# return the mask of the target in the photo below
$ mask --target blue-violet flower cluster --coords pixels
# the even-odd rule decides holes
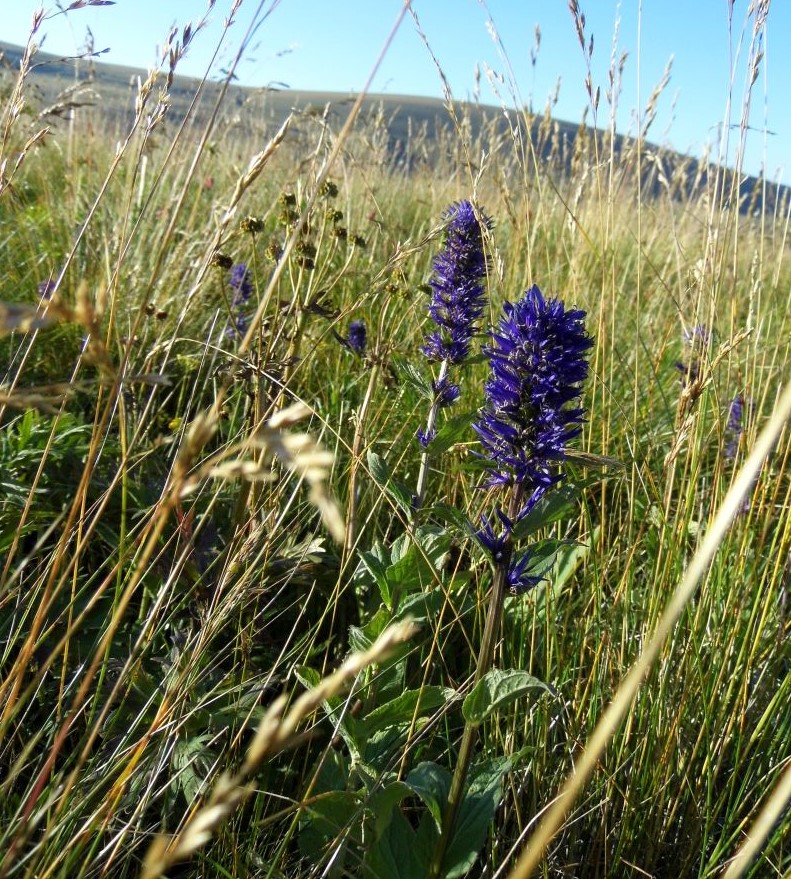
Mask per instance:
[[[726,441],[724,451],[726,459],[732,460],[736,457],[748,417],[754,414],[755,406],[753,402],[748,400],[741,394],[736,394],[730,404],[725,434]]]
[[[499,325],[491,334],[491,344],[483,349],[489,359],[491,374],[485,386],[486,404],[473,426],[479,437],[490,466],[486,485],[512,487],[517,504],[511,510],[514,521],[498,509],[497,513],[505,529],[505,537],[498,537],[487,519],[477,534],[482,545],[492,553],[499,549],[517,521],[529,512],[548,489],[564,477],[559,465],[564,460],[567,443],[580,433],[584,412],[579,400],[589,367],[586,355],[593,343],[584,326],[585,311],[567,308],[560,299],[545,299],[538,287],[533,285],[516,304],[505,303]],[[508,578],[512,591],[521,593],[540,580],[527,573],[529,559],[527,555],[511,563]]]
[[[364,355],[367,344],[367,329],[364,320],[355,320],[350,323],[349,328],[348,336],[346,341],[349,349],[358,355]]]
[[[428,333],[421,351],[429,360],[442,363],[439,376],[433,383],[434,399],[426,428],[417,430],[417,439],[425,451],[436,436],[436,422],[437,410],[452,405],[460,396],[459,387],[449,377],[449,365],[461,363],[469,354],[472,337],[478,331],[477,322],[485,308],[485,290],[483,282],[487,269],[483,238],[484,230],[491,228],[491,220],[484,214],[476,212],[472,204],[466,200],[450,205],[444,216],[446,224],[444,247],[433,261],[433,273],[429,285],[432,291],[429,313],[437,328]]]
[[[472,337],[477,331],[476,321],[480,318],[485,306],[485,291],[483,281],[488,267],[483,244],[484,229],[491,228],[491,220],[483,214],[477,214],[471,203],[465,200],[450,206],[445,215],[446,227],[444,246],[433,262],[433,274],[429,284],[432,291],[429,313],[437,328],[428,334],[420,351],[431,360],[459,364],[468,356]]]
[[[236,334],[243,335],[249,326],[249,318],[244,311],[244,307],[250,300],[253,290],[253,285],[249,269],[245,263],[236,263],[230,271],[229,284],[234,292],[231,305],[233,311],[232,318],[232,324],[226,332],[230,337]]]

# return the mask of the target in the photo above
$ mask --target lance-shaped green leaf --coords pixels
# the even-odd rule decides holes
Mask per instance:
[[[464,699],[461,711],[466,721],[476,724],[480,724],[495,711],[507,706],[530,691],[537,689],[553,693],[553,689],[537,678],[522,670],[509,670],[491,669]]]

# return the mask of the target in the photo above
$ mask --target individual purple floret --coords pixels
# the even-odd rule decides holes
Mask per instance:
[[[420,351],[431,360],[458,364],[468,356],[472,337],[477,330],[477,321],[485,308],[485,292],[483,281],[488,267],[483,245],[483,230],[491,227],[491,220],[483,214],[477,214],[471,203],[465,200],[451,206],[445,214],[446,228],[444,247],[434,260],[432,277],[429,283],[432,291],[429,313],[437,328],[428,334]]]
[[[507,580],[511,594],[522,595],[537,585],[542,581],[543,577],[526,573],[532,557],[530,552],[526,552],[517,560],[512,559],[508,571]]]
[[[437,431],[433,428],[429,428],[425,430],[420,427],[416,432],[416,436],[422,448],[427,450],[431,443],[436,437]]]
[[[584,327],[585,311],[565,308],[561,300],[544,298],[537,286],[533,286],[516,305],[505,303],[499,326],[491,335],[492,344],[484,349],[489,359],[491,374],[485,386],[486,404],[474,426],[491,465],[487,485],[519,485],[526,502],[520,515],[526,513],[546,490],[563,478],[557,466],[565,457],[565,448],[569,441],[579,434],[585,411],[577,404],[588,372],[586,353],[593,344]]]
[[[439,408],[444,408],[449,406],[458,400],[460,393],[459,386],[451,382],[446,373],[442,377],[433,382],[433,387],[436,403]]]
[[[498,534],[495,530],[490,520],[485,514],[481,514],[480,518],[481,522],[481,527],[475,531],[475,536],[482,547],[487,551],[494,562],[499,562],[503,557],[507,540],[510,535],[511,522],[506,519],[504,523],[507,527],[503,534]],[[501,520],[504,518],[500,510],[497,509],[498,516]]]
[[[229,280],[229,284],[235,291],[232,305],[240,305],[248,302],[253,292],[253,286],[249,269],[245,263],[237,263],[232,267]]]
[[[367,330],[365,322],[361,320],[355,320],[350,323],[347,341],[348,346],[355,354],[362,355],[365,353],[367,342]]]

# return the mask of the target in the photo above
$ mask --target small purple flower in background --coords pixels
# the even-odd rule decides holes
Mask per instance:
[[[239,336],[244,336],[249,326],[249,319],[247,315],[241,313],[236,315],[232,325],[227,328],[226,335],[230,337]]]
[[[37,289],[41,299],[50,299],[55,291],[56,285],[55,279],[51,277],[39,284]]]
[[[744,425],[744,398],[740,395],[736,395],[731,402],[729,412],[726,428],[726,442],[724,450],[725,458],[733,460],[736,456]]]
[[[361,356],[365,353],[367,345],[367,329],[364,320],[355,320],[350,323],[348,336],[346,341],[349,349],[356,354]]]
[[[228,284],[235,291],[230,305],[233,310],[230,325],[226,330],[227,337],[244,336],[249,326],[249,317],[242,311],[242,307],[248,303],[254,290],[249,269],[245,263],[236,263],[231,269]]]
[[[249,269],[245,263],[237,263],[232,267],[229,280],[229,285],[235,291],[232,305],[240,305],[248,302],[253,292],[253,286]]]
[[[741,394],[736,394],[730,403],[727,422],[725,428],[725,439],[724,454],[727,460],[732,460],[736,457],[746,425],[747,420],[755,413],[755,403]]]

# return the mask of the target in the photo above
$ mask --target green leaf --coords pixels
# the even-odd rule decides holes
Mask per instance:
[[[559,592],[585,558],[589,555],[591,547],[597,540],[600,527],[596,525],[589,544],[575,543],[564,548],[559,548],[557,556],[557,569],[552,579],[552,588],[555,593]]]
[[[415,794],[424,802],[430,813],[438,830],[442,828],[442,815],[446,807],[452,779],[451,775],[447,770],[432,762],[422,762],[411,771],[406,778],[406,782]]]
[[[464,513],[459,509],[443,503],[436,503],[436,504],[424,506],[423,513],[430,518],[451,524],[457,529],[457,532],[466,536],[469,532],[469,527],[468,520]]]
[[[427,592],[420,592],[406,597],[400,604],[393,622],[400,621],[408,617],[418,623],[436,619],[446,600],[443,590],[438,588]]]
[[[510,761],[502,759],[490,761],[476,768],[476,773],[467,790],[460,806],[456,827],[443,863],[443,872],[446,879],[455,879],[466,875],[475,862],[484,843],[497,808],[502,800],[502,777],[511,767]]]
[[[574,511],[582,491],[588,486],[600,483],[602,479],[593,478],[573,483],[565,483],[550,490],[523,519],[519,521],[513,531],[513,535],[515,542],[521,540],[543,527],[567,516]]]
[[[389,583],[386,571],[386,567],[379,557],[372,552],[364,551],[359,552],[361,563],[366,571],[370,574],[379,589],[383,601],[389,608],[391,595]]]
[[[474,436],[470,426],[476,412],[466,412],[449,419],[438,429],[435,437],[428,449],[430,455],[440,455],[456,444]]]
[[[538,689],[552,693],[552,689],[546,684],[523,670],[509,670],[491,669],[473,689],[464,700],[461,710],[466,721],[476,724],[480,724],[495,711],[503,708],[531,690]]]
[[[383,457],[369,449],[367,456],[367,464],[372,477],[381,486],[386,485],[390,479],[390,471]]]
[[[205,784],[205,778],[208,773],[210,763],[215,757],[206,747],[211,738],[207,733],[186,739],[178,739],[173,752],[173,768],[179,785],[185,797],[188,804],[192,804],[199,795]]]
[[[429,874],[431,859],[436,842],[436,833],[429,822],[422,823],[417,833],[413,829],[399,809],[393,809],[389,823],[379,839],[367,848],[362,873],[363,879],[425,879]]]
[[[344,741],[348,748],[353,761],[361,761],[366,736],[365,725],[356,721],[345,708],[347,700],[336,696],[322,702],[322,706],[328,719]],[[321,676],[315,670],[305,666],[297,666],[294,670],[294,674],[308,690],[318,685]]]
[[[377,788],[367,801],[367,806],[373,817],[375,839],[379,840],[391,821],[394,809],[406,798],[412,795],[412,790],[405,782],[397,781],[396,782]]]
[[[400,724],[410,723],[416,717],[421,716],[443,706],[454,695],[454,691],[436,686],[427,686],[420,689],[407,690],[396,698],[370,711],[364,720],[370,733]]]
[[[316,860],[323,855],[326,845],[335,839],[347,825],[355,826],[355,816],[360,812],[359,798],[355,793],[346,791],[334,791],[318,795],[311,799],[309,806],[304,806],[301,815],[301,828],[299,836],[299,849],[304,856]]]
[[[387,571],[387,576],[392,594],[397,588],[402,595],[419,590],[426,590],[436,583],[438,577],[436,572],[417,547],[412,546],[407,554],[397,562],[389,567]]]
[[[410,360],[404,357],[393,357],[391,361],[401,382],[410,386],[419,393],[422,398],[431,403],[434,397],[434,391],[432,382],[430,378],[419,371]]]
[[[525,571],[528,575],[544,577],[554,565],[561,550],[569,546],[573,547],[579,545],[573,541],[554,539],[546,539],[538,542],[529,547],[530,559]]]
[[[369,449],[367,456],[368,468],[375,481],[385,492],[401,509],[411,520],[412,514],[412,493],[408,488],[392,479],[390,471],[383,457]]]
[[[412,538],[408,533],[404,533],[394,540],[391,546],[390,555],[390,562],[391,566],[403,560],[412,547]]]
[[[391,622],[391,616],[390,611],[381,606],[367,623],[362,628],[354,626],[350,626],[349,631],[349,639],[351,648],[357,652],[363,652],[370,648],[373,643]]]

